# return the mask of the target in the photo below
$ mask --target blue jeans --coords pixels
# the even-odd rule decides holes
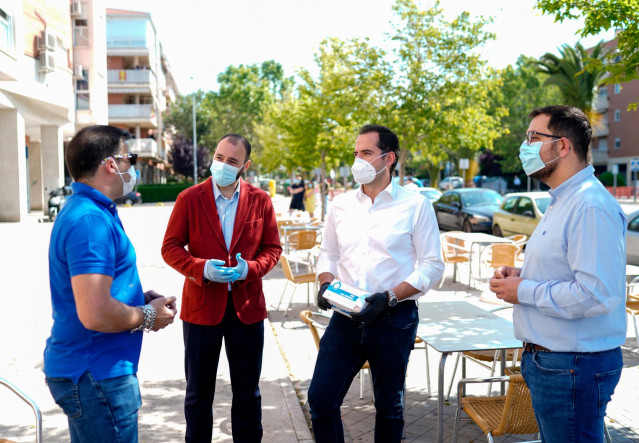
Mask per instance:
[[[315,438],[318,443],[344,442],[344,435],[340,412],[340,407],[353,379],[366,360],[370,362],[376,411],[375,426],[375,442],[396,443],[401,442],[404,424],[403,415],[403,400],[405,377],[409,356],[414,344],[418,321],[417,307],[414,301],[401,302],[394,308],[386,308],[372,323],[365,327],[338,313],[333,315],[320,343],[320,347],[308,395],[308,399]]]
[[[623,362],[620,348],[607,351],[588,353],[546,352],[540,351],[524,352],[521,361],[522,374],[530,390],[533,406],[543,442],[558,443],[584,442],[590,443],[603,441],[604,418],[607,405],[620,378]]]
[[[91,373],[87,371],[80,378],[77,384],[67,378],[46,378],[47,385],[56,403],[62,408],[68,419],[71,443],[89,442],[94,443],[138,443],[138,411],[142,404],[137,375],[129,375],[112,378],[99,381],[95,381]]]

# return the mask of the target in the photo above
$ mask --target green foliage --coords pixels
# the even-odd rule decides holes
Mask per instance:
[[[580,31],[580,36],[596,35],[603,31],[611,29],[617,30],[617,51],[609,53],[605,60],[597,59],[588,60],[588,64],[594,69],[604,66],[610,75],[606,80],[606,84],[623,83],[639,78],[639,25],[639,0],[537,0],[536,8],[546,13],[554,15],[556,22],[562,22],[566,19],[584,18],[584,26]],[[636,110],[637,102],[628,107]]]
[[[606,75],[606,71],[603,65],[588,64],[587,60],[603,60],[608,52],[603,45],[603,41],[599,43],[589,52],[578,42],[574,48],[566,44],[562,45],[559,50],[561,57],[548,53],[544,54],[540,59],[539,63],[540,71],[548,75],[543,85],[553,85],[557,86],[565,104],[574,106],[580,109],[592,119],[593,115],[592,111],[598,88]]]
[[[155,184],[142,184],[138,185],[137,189],[140,193],[142,197],[142,201],[147,203],[154,202],[171,202],[176,200],[179,193],[193,185],[191,181],[186,183]]]
[[[614,177],[612,173],[608,171],[607,171],[600,174],[599,177],[600,182],[605,186],[613,186],[614,184]],[[619,186],[626,186],[625,177],[619,174],[617,174],[617,181],[616,185]]]

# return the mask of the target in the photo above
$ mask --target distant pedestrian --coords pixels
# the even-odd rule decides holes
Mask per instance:
[[[292,214],[294,210],[305,211],[304,199],[305,187],[304,181],[299,174],[292,185],[288,187],[289,194],[291,195],[291,200],[289,210],[289,214]]]
[[[520,190],[521,184],[521,180],[518,175],[515,175],[513,181],[513,185],[515,189],[516,190]]]
[[[112,126],[90,126],[79,131],[65,149],[65,163],[75,182],[71,185],[73,193],[67,200],[53,227],[49,250],[49,275],[54,323],[44,353],[44,372],[51,395],[67,416],[71,442],[138,442],[138,410],[142,403],[136,374],[144,331],[157,331],[172,323],[176,312],[175,297],[163,297],[153,291],[143,292],[136,265],[135,251],[123,228],[113,200],[130,192],[136,181],[135,166],[137,154],[129,153],[125,141],[130,138],[128,133]]]
[[[185,277],[180,317],[183,321],[185,352],[186,394],[184,408],[187,426],[185,436],[186,442],[211,442],[213,422],[212,408],[214,400],[218,364],[223,339],[229,366],[232,392],[231,425],[234,442],[260,442],[263,436],[260,382],[264,341],[264,320],[267,316],[262,279],[278,262],[282,250],[272,201],[268,194],[242,180],[240,175],[250,167],[251,144],[243,137],[236,134],[227,134],[218,142],[211,167],[211,178],[180,193],[168,224],[162,248],[162,256],[167,263]]]
[[[588,152],[592,131],[588,118],[581,110],[570,106],[551,106],[533,110],[525,140],[520,147],[520,158],[527,175],[548,185],[552,202],[527,243],[523,268],[504,267],[497,269],[489,287],[498,297],[514,305],[513,318],[516,337],[525,343],[520,370],[531,392],[532,402],[543,442],[599,442],[603,440],[605,411],[620,377],[623,363],[620,346],[626,341],[625,296],[625,248],[626,218],[618,203],[594,176],[594,168],[588,164]]]
[[[316,200],[315,197],[316,191],[314,183],[310,180],[306,185],[306,189],[304,195],[304,203],[305,207],[309,214],[311,221],[314,217],[314,212],[316,204]]]
[[[361,184],[360,188],[337,196],[331,204],[317,265],[317,273],[321,288],[318,294],[318,306],[322,309],[331,309],[323,294],[334,279],[360,288],[372,294],[366,298],[368,305],[362,312],[348,317],[335,312],[322,338],[308,397],[314,434],[318,443],[344,442],[340,407],[354,377],[366,361],[370,362],[376,410],[375,427],[375,442],[401,443],[404,424],[403,398],[406,370],[410,353],[414,346],[418,321],[417,300],[441,279],[444,267],[441,257],[439,231],[432,206],[422,194],[406,190],[390,177],[399,159],[399,144],[397,136],[388,128],[377,125],[367,125],[361,129],[354,148],[355,160],[352,170],[355,181]]]

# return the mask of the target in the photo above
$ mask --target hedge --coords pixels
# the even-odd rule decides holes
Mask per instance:
[[[138,185],[137,190],[141,195],[142,201],[146,203],[157,202],[171,202],[175,201],[179,193],[193,184],[188,182],[186,183],[154,184],[142,184]]]
[[[599,179],[604,186],[613,186],[614,182],[614,177],[612,173],[607,171],[603,172],[599,175]],[[622,187],[626,185],[626,181],[624,176],[617,174],[617,181],[616,185]]]

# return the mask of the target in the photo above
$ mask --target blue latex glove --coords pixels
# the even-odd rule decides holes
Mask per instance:
[[[240,276],[232,269],[234,268],[224,267],[225,262],[221,260],[215,259],[211,259],[206,262],[204,270],[204,277],[209,280],[214,282],[225,283],[230,283],[236,280]]]
[[[360,313],[351,313],[351,318],[353,321],[362,322],[365,326],[369,324],[377,317],[381,314],[388,305],[388,296],[386,292],[377,292],[365,298],[365,301],[369,303]]]
[[[237,273],[239,279],[242,276],[248,266],[246,260],[245,260],[241,257],[241,253],[237,253],[236,256],[237,264],[234,268],[229,268]]]

